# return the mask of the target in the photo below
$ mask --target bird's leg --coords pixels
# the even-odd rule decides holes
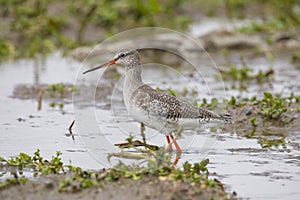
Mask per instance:
[[[166,135],[166,137],[168,144],[169,151],[172,152],[173,151],[172,146],[170,139],[170,136],[168,135]]]
[[[172,134],[170,134],[170,136],[172,140],[172,141],[174,144],[176,148],[177,152],[177,153],[181,153],[182,151],[177,142],[176,141],[176,140]]]
[[[173,166],[176,166],[181,157],[181,152],[177,152],[176,154],[176,158],[173,164]]]
[[[144,143],[146,144],[146,138],[144,133],[145,129],[145,125],[141,122],[141,128],[140,126],[141,134],[142,138]]]
[[[172,134],[172,133],[168,136],[170,137],[169,139],[168,137],[169,141],[171,137],[172,142],[170,141],[169,147],[170,145],[170,148],[173,142],[175,146],[177,151],[176,153],[176,157],[174,161],[173,166],[176,166],[178,163],[181,157],[181,151],[182,153],[181,149],[176,141],[176,140]]]

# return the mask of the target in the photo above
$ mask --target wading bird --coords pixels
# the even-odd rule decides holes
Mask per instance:
[[[173,134],[178,130],[193,129],[204,124],[211,123],[232,123],[231,117],[227,114],[221,115],[205,109],[198,107],[178,98],[156,90],[148,85],[143,83],[141,76],[142,71],[141,66],[140,58],[137,50],[133,49],[122,49],[111,60],[106,63],[84,72],[83,74],[116,64],[119,64],[125,66],[125,77],[123,89],[123,96],[126,107],[129,113],[133,118],[149,127],[157,130],[164,134],[165,134],[170,151],[172,151],[172,144],[173,142],[177,151],[179,154],[181,150]]]

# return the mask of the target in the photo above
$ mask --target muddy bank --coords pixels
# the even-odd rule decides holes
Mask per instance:
[[[145,176],[140,180],[135,180],[122,178],[116,182],[104,182],[98,187],[90,188],[75,192],[58,192],[59,181],[67,176],[51,175],[52,176],[43,177],[29,182],[23,185],[9,186],[8,188],[0,190],[0,199],[26,199],[37,200],[41,198],[45,200],[66,199],[78,199],[82,200],[87,199],[110,199],[114,200],[129,199],[163,199],[167,200],[200,199],[208,200],[213,199],[235,199],[235,195],[229,195],[224,192],[221,185],[215,188],[186,183],[179,181],[174,181],[166,180],[165,177],[149,176]]]
[[[130,37],[118,42],[110,42],[106,41],[97,46],[91,47],[78,47],[71,52],[72,57],[78,61],[82,61],[88,56],[92,58],[98,55],[113,55],[116,51],[125,47],[133,47],[140,50],[144,63],[151,61],[162,62],[174,66],[184,63],[184,60],[180,56],[187,58],[192,54],[192,57],[208,53],[218,53],[226,51],[233,51],[248,50],[248,54],[255,56],[262,54],[270,55],[276,53],[281,53],[287,51],[296,51],[300,49],[300,36],[294,32],[277,32],[269,35],[263,34],[251,35],[221,28],[209,32],[198,37],[192,42],[188,40],[189,35],[179,34],[176,32],[157,29],[153,28],[153,29],[138,30],[141,32],[151,32],[145,35],[137,33],[139,31],[132,31],[133,36],[127,36]],[[179,56],[170,57],[170,52],[173,54],[178,54]]]
[[[290,133],[300,130],[300,124],[299,111],[292,111],[285,113],[278,119],[268,120],[264,119],[261,115],[258,114],[260,107],[258,106],[249,105],[242,108],[232,109],[231,108],[229,112],[234,116],[235,122],[234,127],[230,127],[235,130],[238,135],[245,136],[257,135],[259,136],[264,135],[268,135],[272,134],[273,135],[286,136]],[[255,124],[253,121],[251,124],[251,119],[255,119]],[[226,130],[229,130],[231,128],[226,126]]]

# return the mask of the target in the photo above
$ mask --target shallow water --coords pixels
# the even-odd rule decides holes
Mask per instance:
[[[32,85],[58,83],[62,82],[89,86],[92,93],[99,80],[99,72],[83,76],[79,74],[81,63],[67,58],[62,58],[58,52],[44,59],[38,61],[24,60],[0,64],[0,87],[1,131],[0,150],[2,158],[15,156],[22,152],[32,154],[36,149],[40,149],[42,156],[49,159],[57,151],[62,151],[64,162],[87,169],[97,169],[111,166],[116,163],[116,158],[110,164],[106,158],[108,153],[121,151],[113,145],[125,140],[131,132],[139,140],[139,123],[135,122],[128,116],[122,100],[122,81],[113,81],[114,91],[103,101],[96,101],[87,97],[82,101],[74,101],[77,103],[65,103],[62,109],[50,107],[51,99],[43,101],[42,109],[38,112],[36,99],[23,100],[11,97],[16,84],[27,84]],[[178,140],[184,152],[178,166],[185,161],[198,162],[205,158],[210,158],[209,171],[217,173],[216,177],[227,186],[228,191],[236,191],[239,197],[255,199],[296,199],[300,197],[298,186],[300,182],[300,153],[299,148],[300,132],[283,133],[285,146],[262,148],[257,139],[250,139],[236,135],[235,130],[225,133],[221,130],[212,133],[207,129],[198,129],[198,130],[184,132],[182,138]],[[223,83],[215,80],[216,71],[203,64],[201,70],[205,70],[205,78],[189,69],[181,71],[175,70],[165,66],[156,66],[148,65],[144,67],[143,79],[154,87],[166,88],[170,87],[180,92],[184,87],[198,91],[195,95],[188,94],[188,99],[195,99],[199,101],[204,97],[209,99],[213,97],[224,98],[239,95],[245,96],[262,95],[263,91],[288,95],[292,91],[299,91],[299,83],[295,78],[299,76],[300,72],[289,63],[288,56],[277,57],[273,64],[263,57],[247,61],[248,65],[257,70],[271,66],[275,71],[275,78],[273,86],[264,85],[260,87],[256,85],[249,85],[249,91],[241,93],[235,90],[224,92]],[[165,137],[153,130],[146,128],[147,142],[161,146],[166,146]],[[75,140],[66,136],[68,127],[73,119],[77,120],[74,128]],[[79,98],[85,97],[85,91],[80,91]],[[266,137],[276,137],[271,135]]]

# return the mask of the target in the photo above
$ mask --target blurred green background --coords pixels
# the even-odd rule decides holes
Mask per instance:
[[[44,0],[0,0],[0,61],[26,57],[33,57],[39,54],[45,55],[59,49],[66,53],[71,49],[84,45],[93,45],[118,32],[138,27],[153,26],[169,28],[181,31],[188,31],[189,25],[198,21],[205,17],[215,17],[233,19],[249,19],[254,21],[251,24],[241,29],[237,30],[247,34],[253,34],[262,33],[266,34],[278,31],[293,31],[298,32],[300,21],[300,0],[213,0],[209,1],[205,0],[167,0],[163,1],[155,0],[103,0],[99,1],[93,0],[79,0],[75,1],[59,0],[54,0],[50,1]],[[255,22],[259,19],[260,23]]]

